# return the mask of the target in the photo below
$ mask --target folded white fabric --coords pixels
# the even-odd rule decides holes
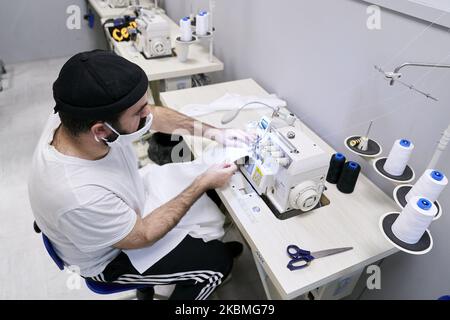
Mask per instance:
[[[283,107],[287,106],[287,102],[279,98],[275,94],[271,94],[266,96],[243,96],[236,94],[225,93],[225,95],[209,104],[190,104],[186,105],[180,109],[180,112],[192,117],[204,115],[220,111],[226,111],[238,109],[238,108],[247,103],[254,101],[261,102],[273,107]],[[256,104],[250,104],[245,108],[249,109],[268,108],[263,105],[255,103]]]
[[[233,162],[247,155],[248,150],[237,148],[225,148],[216,146],[205,151],[202,156],[192,162],[178,163],[172,163],[161,166],[150,164],[139,170],[146,188],[146,201],[144,213],[142,218],[149,214],[155,209],[166,203],[178,195],[192,183],[196,177],[204,172],[213,164],[228,162]],[[223,237],[224,233],[224,216],[217,206],[207,195],[203,195],[195,202],[186,214],[172,230],[161,239],[151,246],[139,249],[124,250],[134,267],[141,273],[145,271],[177,246],[187,234],[195,238],[201,238],[206,242]]]
[[[191,163],[198,164],[204,167],[206,166],[208,167],[214,164],[225,163],[232,163],[247,156],[251,153],[251,147],[247,145],[242,144],[242,147],[228,147],[224,148],[216,144],[209,144],[203,150],[198,150],[198,154],[196,159]]]

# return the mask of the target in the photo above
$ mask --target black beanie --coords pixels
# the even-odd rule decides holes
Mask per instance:
[[[79,53],[72,57],[65,63],[53,85],[53,96],[56,103],[55,112],[62,111],[74,117],[83,118],[100,118],[120,112],[132,106],[144,96],[148,87],[148,79],[144,71],[137,65],[119,56],[112,52],[99,50]]]

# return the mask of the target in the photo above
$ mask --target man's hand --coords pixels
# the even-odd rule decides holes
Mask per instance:
[[[143,219],[138,215],[135,225],[132,230],[126,237],[114,244],[114,247],[121,249],[133,249],[142,248],[153,244],[163,237],[178,224],[181,219],[200,196],[209,189],[220,188],[226,185],[237,168],[235,164],[225,164],[213,165],[202,174],[195,179],[192,184],[177,196],[154,210]]]
[[[256,139],[256,135],[248,133],[246,131],[238,129],[228,129],[208,128],[204,134],[205,137],[210,139],[216,141],[224,146],[235,147],[245,147],[251,144]]]
[[[222,164],[217,164],[212,166],[206,171],[202,174],[198,178],[203,186],[207,189],[212,189],[224,187],[229,181],[234,172],[237,170],[237,166],[234,164],[224,163]]]

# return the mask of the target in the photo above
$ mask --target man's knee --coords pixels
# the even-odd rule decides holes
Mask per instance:
[[[233,264],[233,257],[227,249],[224,243],[218,240],[213,240],[211,244],[212,250],[211,248],[211,253],[208,257],[208,259],[211,263],[211,267],[217,272],[219,272],[224,276],[221,278],[225,279],[231,271]]]

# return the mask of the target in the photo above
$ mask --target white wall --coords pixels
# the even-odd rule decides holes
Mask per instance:
[[[413,83],[419,88],[432,93],[439,98],[439,102],[434,102],[412,92],[399,85],[390,87],[380,74],[374,70],[373,65],[378,64],[389,70],[406,61],[417,61],[450,63],[450,35],[447,29],[407,16],[383,9],[381,16],[382,30],[368,30],[366,26],[368,3],[356,0],[281,0],[277,1],[261,0],[218,0],[214,23],[217,29],[216,54],[225,64],[225,71],[215,76],[216,80],[224,81],[252,77],[266,89],[279,95],[288,101],[289,107],[306,123],[334,147],[362,165],[364,173],[387,193],[391,193],[393,185],[376,176],[372,168],[361,159],[350,155],[343,146],[343,139],[352,134],[364,133],[371,119],[375,120],[371,135],[383,144],[385,156],[396,138],[407,138],[413,141],[416,147],[411,163],[418,174],[422,173],[430,158],[441,133],[450,123],[450,70],[404,69],[404,81]],[[450,258],[449,254],[450,204],[450,186],[439,199],[446,211],[441,219],[430,228],[435,242],[432,252],[424,256],[411,256],[401,253],[387,259],[382,266],[382,290],[366,292],[362,298],[405,299],[434,299],[445,294],[450,294]],[[189,13],[189,1],[175,0],[166,0],[166,8],[169,15],[176,20]],[[440,160],[438,168],[450,176],[450,149]],[[207,1],[192,1],[195,9],[206,8]]]
[[[100,48],[106,48],[106,42],[97,16],[94,29],[90,29],[83,17],[86,12],[86,0],[17,0],[9,1],[5,0],[0,2],[0,58],[8,64],[24,61],[46,59],[56,57],[70,56],[78,52]],[[69,30],[66,26],[66,20],[69,15],[65,11],[69,5],[78,5],[81,10],[81,30]]]

